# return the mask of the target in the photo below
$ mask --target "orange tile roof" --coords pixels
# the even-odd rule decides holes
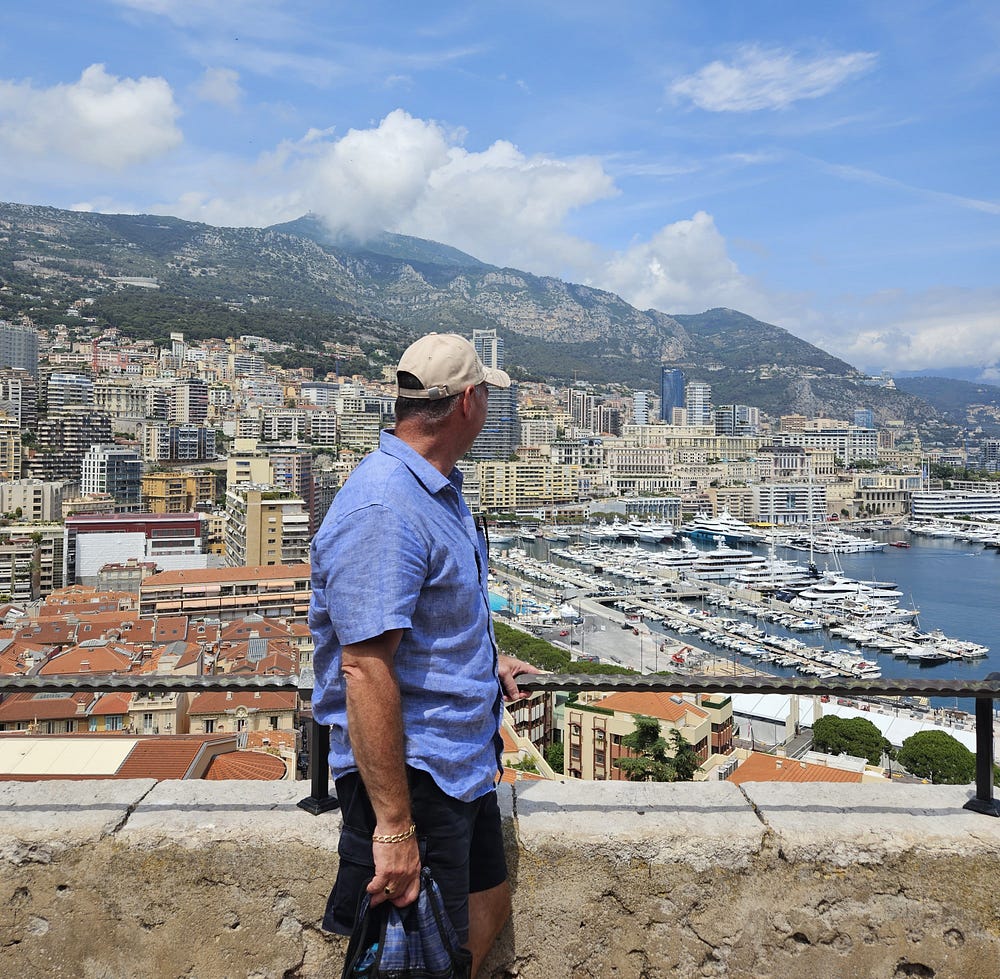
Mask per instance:
[[[209,569],[193,569],[166,571],[146,578],[141,586],[143,592],[163,586],[186,584],[219,583],[252,579],[310,578],[310,565],[306,563],[291,565],[275,565]]]
[[[112,692],[101,695],[91,710],[89,715],[121,715],[126,714],[131,710],[133,694],[129,692]]]
[[[736,784],[767,781],[776,782],[822,782],[861,783],[862,773],[818,765],[787,758],[779,758],[765,753],[753,752],[726,780]]]
[[[89,647],[74,646],[52,657],[37,671],[41,676],[122,672],[128,671],[132,662],[131,650],[122,644]]]
[[[613,693],[597,702],[593,706],[630,714],[639,714],[667,721],[676,722],[680,720],[688,713],[703,718],[709,717],[707,713],[697,705],[685,700],[679,703],[671,698],[679,695],[668,692],[627,692]]]
[[[255,621],[237,620],[224,625],[222,631],[222,640],[234,642],[251,638],[254,633],[259,638],[273,639],[289,637],[291,633],[288,627],[272,619],[263,618]]]
[[[209,692],[201,693],[194,697],[189,708],[189,714],[220,714],[241,706],[248,710],[265,711],[288,711],[296,709],[297,694],[293,693],[261,691],[237,691],[235,692]]]
[[[84,692],[59,696],[43,695],[19,692],[6,695],[0,703],[0,723],[25,722],[29,723],[35,720],[67,720],[87,717],[81,708],[91,703],[96,695],[90,692]]]
[[[203,777],[207,780],[279,780],[286,775],[286,764],[279,758],[268,753],[253,751],[238,751],[215,756],[210,763]]]
[[[540,780],[544,780],[544,776],[537,773],[524,771],[505,766],[498,781],[502,783],[512,784],[521,781]]]

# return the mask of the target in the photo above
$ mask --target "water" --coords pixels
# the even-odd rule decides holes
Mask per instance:
[[[977,545],[937,538],[917,537],[894,529],[874,533],[876,540],[904,540],[912,544],[909,549],[886,547],[884,551],[853,554],[815,556],[818,569],[842,570],[849,577],[893,581],[904,596],[900,604],[919,610],[918,624],[923,631],[939,630],[950,637],[974,641],[990,648],[989,656],[975,660],[953,660],[929,667],[887,654],[864,649],[863,655],[878,662],[884,678],[955,679],[978,680],[1000,670],[1000,611],[1000,552]],[[826,632],[792,633],[811,645],[832,648],[856,648],[830,638]],[[973,701],[935,698],[934,705],[973,710]],[[778,556],[806,564],[808,554],[778,548]],[[528,549],[537,557],[546,558],[547,544],[540,539]],[[779,675],[795,675],[794,671],[779,668],[770,663],[762,668]],[[783,632],[769,623],[768,632]]]

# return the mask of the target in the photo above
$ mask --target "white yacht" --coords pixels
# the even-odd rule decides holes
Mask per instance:
[[[764,559],[749,550],[734,548],[727,545],[722,534],[715,537],[717,545],[715,549],[708,551],[702,551],[690,566],[689,571],[691,575],[708,580],[728,580],[745,568],[761,568],[764,564]]]
[[[724,510],[716,518],[703,513],[698,514],[679,529],[679,533],[692,539],[711,542],[721,535],[728,546],[761,543],[764,538],[760,533]]]

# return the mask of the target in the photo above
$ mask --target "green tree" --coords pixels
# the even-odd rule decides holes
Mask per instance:
[[[545,749],[545,757],[546,761],[555,774],[564,772],[564,746],[563,742],[551,742]]]
[[[898,761],[907,771],[916,776],[928,779],[935,784],[968,784],[975,779],[976,759],[973,753],[952,736],[942,731],[932,730],[918,732],[905,740],[898,754]]]
[[[891,753],[891,744],[885,739],[877,726],[865,718],[840,718],[832,715],[820,718],[813,724],[813,742],[815,750],[836,755],[843,754],[864,758],[872,765],[878,765],[884,753]]]
[[[661,733],[660,723],[657,719],[641,715],[634,715],[635,730],[622,738],[622,743],[632,751],[634,756],[618,759],[615,763],[630,781],[656,781],[661,782],[690,781],[700,764],[695,750],[677,729],[671,732],[673,755],[668,755],[668,746]]]

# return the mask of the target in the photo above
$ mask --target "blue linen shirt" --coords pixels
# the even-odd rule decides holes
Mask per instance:
[[[341,647],[380,636],[390,629],[404,630],[393,662],[401,694],[406,764],[428,772],[447,795],[468,802],[493,789],[503,743],[499,735],[502,699],[489,603],[486,543],[461,495],[462,475],[457,469],[446,477],[392,432],[382,432],[379,448],[361,463],[339,491],[312,545],[312,594],[309,621],[315,642],[313,711],[316,720],[331,727],[330,767],[335,777],[357,769],[347,730],[345,684],[341,671]]]

